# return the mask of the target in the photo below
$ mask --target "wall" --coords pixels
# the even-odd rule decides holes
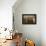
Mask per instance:
[[[41,19],[41,36],[42,46],[46,46],[46,0],[42,0],[41,3],[41,16],[42,14]]]
[[[23,37],[26,39],[27,37],[27,39],[31,39],[35,41],[36,45],[37,46],[41,46],[41,1],[39,0],[23,0],[23,2],[21,2],[19,6],[15,7],[17,6],[15,5],[14,4],[13,11],[15,22],[14,21],[15,27],[15,29],[19,30],[18,31],[18,32],[22,32],[23,33]],[[37,24],[35,25],[23,25],[22,22],[22,14],[37,14]],[[19,2],[19,1],[18,0],[18,2]]]
[[[10,29],[12,29],[12,8],[13,4],[17,1],[15,0],[0,0],[0,27],[6,27]]]

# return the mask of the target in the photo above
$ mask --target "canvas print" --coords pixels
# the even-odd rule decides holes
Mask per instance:
[[[22,17],[22,24],[36,24],[36,14],[23,14]]]

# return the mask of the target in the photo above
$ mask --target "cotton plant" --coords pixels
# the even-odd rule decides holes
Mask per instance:
[[[4,38],[8,35],[10,35],[10,30],[8,28],[2,27],[0,29],[0,37],[3,38]]]
[[[11,34],[10,33],[9,29],[8,28],[6,31],[6,36]]]
[[[9,29],[4,27],[0,27],[0,33],[3,38],[3,36],[12,35],[13,29]]]
[[[0,38],[5,38],[5,34],[6,35],[4,30],[6,29],[3,27],[1,27],[0,30]]]
[[[0,43],[2,46],[3,42],[7,41],[6,40],[5,35],[6,37],[6,32],[4,31],[5,29],[5,27],[0,27]]]

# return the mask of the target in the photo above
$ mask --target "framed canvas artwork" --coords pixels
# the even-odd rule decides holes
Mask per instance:
[[[36,14],[22,14],[22,24],[36,24]]]

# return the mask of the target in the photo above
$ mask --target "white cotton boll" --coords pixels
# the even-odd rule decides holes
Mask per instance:
[[[10,35],[10,33],[8,29],[6,31],[6,36],[9,35]]]

